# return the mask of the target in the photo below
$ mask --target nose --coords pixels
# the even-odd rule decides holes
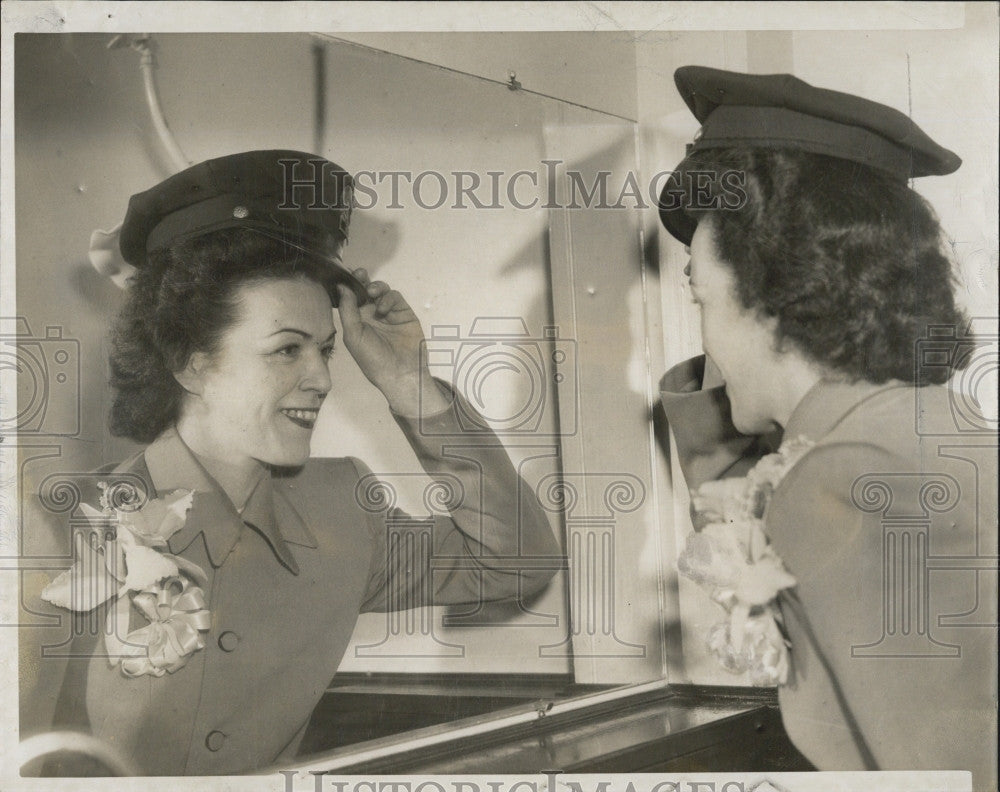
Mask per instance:
[[[333,388],[327,359],[318,348],[312,348],[306,358],[306,368],[300,381],[300,389],[318,393],[321,397],[326,395]]]
[[[691,266],[690,259],[687,264],[686,264],[684,268],[683,273],[686,277],[690,277],[691,273]]]

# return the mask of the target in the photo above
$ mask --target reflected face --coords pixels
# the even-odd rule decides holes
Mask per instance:
[[[301,466],[309,457],[311,436],[321,404],[332,385],[328,368],[335,337],[331,302],[324,287],[308,279],[283,279],[244,284],[237,293],[238,318],[222,338],[218,353],[208,358],[197,376],[199,392],[188,404],[184,419],[193,419],[200,442],[199,451],[232,464],[242,464],[250,460],[277,466]]]
[[[699,222],[690,246],[690,262],[687,269],[693,298],[700,307],[703,350],[718,366],[725,379],[727,393],[731,403],[733,424],[743,433],[760,435],[775,429],[772,393],[774,382],[772,363],[775,359],[774,342],[774,322],[762,318],[742,306],[736,294],[735,280],[727,264],[716,254],[711,221],[707,219]]]

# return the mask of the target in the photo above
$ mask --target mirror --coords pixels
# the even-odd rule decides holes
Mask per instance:
[[[160,101],[183,152],[193,162],[258,147],[313,150],[354,172],[356,207],[345,261],[400,289],[422,320],[432,372],[464,393],[497,434],[564,547],[565,558],[550,558],[556,575],[544,592],[508,601],[361,614],[349,646],[307,728],[300,752],[318,752],[545,700],[557,701],[663,677],[667,654],[659,597],[663,552],[660,517],[668,506],[653,495],[664,468],[648,423],[653,397],[645,341],[655,272],[647,272],[638,219],[644,203],[628,190],[637,167],[634,121],[345,41],[307,35],[157,34],[154,38]],[[80,519],[76,504],[59,500],[59,477],[80,476],[139,448],[107,433],[106,331],[122,295],[85,261],[85,241],[95,226],[109,228],[121,219],[128,196],[161,180],[172,171],[152,132],[133,52],[108,48],[105,35],[20,36],[16,55],[21,78],[18,86],[19,266],[41,261],[47,277],[18,279],[18,308],[32,328],[56,328],[76,368],[64,391],[53,390],[38,444],[20,447],[21,498],[43,494],[55,519]],[[440,511],[432,485],[382,399],[344,350],[330,365],[334,385],[313,435],[312,456],[360,458],[381,483],[377,499],[361,505],[384,520],[391,537],[395,507],[420,520]],[[58,640],[42,658],[22,657],[22,680],[53,675],[70,650]],[[81,198],[66,209],[63,235],[45,233],[51,215],[26,209],[57,204],[69,178]],[[59,559],[24,547],[26,586],[59,565]],[[22,734],[40,729],[55,704],[22,706]],[[50,613],[28,612],[21,635],[56,621]],[[65,629],[98,633],[104,626],[83,618]],[[261,52],[267,52],[267,81],[247,79],[260,71]],[[473,442],[481,419],[469,413]]]

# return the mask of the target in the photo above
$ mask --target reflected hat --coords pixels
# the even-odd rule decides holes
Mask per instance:
[[[790,148],[856,162],[897,180],[928,175],[944,175],[956,171],[962,162],[956,154],[938,145],[904,114],[888,106],[849,94],[814,87],[790,74],[754,75],[697,66],[684,66],[675,71],[675,85],[702,128],[661,192],[659,210],[664,227],[676,238],[688,245],[697,222],[685,212],[687,205],[677,197],[684,194],[684,173],[697,169],[697,152],[730,147]]]
[[[300,253],[313,257],[328,267],[332,282],[350,286],[362,302],[366,299],[365,287],[335,258],[338,245],[347,240],[353,201],[353,179],[343,168],[319,156],[293,150],[264,150],[239,153],[204,161],[170,177],[155,186],[131,197],[120,235],[120,249],[125,261],[142,269],[149,253],[215,231],[232,228],[246,228],[277,240]]]

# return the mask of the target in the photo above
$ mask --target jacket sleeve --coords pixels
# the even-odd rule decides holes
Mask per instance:
[[[785,612],[793,647],[794,689],[782,692],[782,715],[791,740],[821,769],[845,769],[846,756],[867,750],[879,770],[928,769],[972,770],[976,789],[996,788],[996,631],[992,626],[949,627],[948,617],[970,612],[977,604],[977,572],[959,568],[977,555],[975,486],[962,467],[940,459],[923,469],[875,444],[844,442],[818,448],[806,455],[776,490],[766,519],[774,547],[799,582]],[[996,596],[991,603],[980,603],[985,622],[996,623]],[[981,481],[995,481],[995,470]]]
[[[547,518],[532,488],[517,474],[503,445],[493,433],[478,426],[475,432],[464,431],[460,415],[476,415],[472,407],[448,387],[451,407],[443,412],[418,419],[394,416],[428,476],[435,482],[424,493],[434,511],[447,511],[428,519],[413,518],[396,508],[371,519],[374,547],[370,577],[361,611],[398,610],[426,605],[467,604],[493,600],[524,597],[540,591],[565,561]],[[354,460],[360,477],[373,476],[364,463]]]
[[[676,443],[679,463],[688,487],[694,489],[704,482],[729,477],[744,476],[761,457],[777,448],[781,440],[779,433],[765,437],[748,436],[740,433],[732,424],[730,405],[724,385],[703,388],[706,359],[703,355],[685,361],[671,368],[660,380],[661,402],[665,416]]]

